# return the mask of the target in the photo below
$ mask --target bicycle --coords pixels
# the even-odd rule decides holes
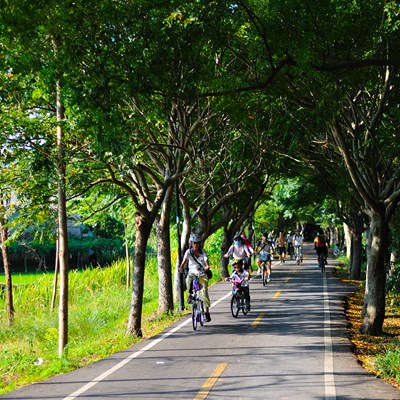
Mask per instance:
[[[205,318],[204,303],[201,297],[201,291],[203,287],[200,283],[198,277],[194,277],[192,283],[193,288],[193,292],[191,301],[192,307],[192,325],[194,330],[198,329],[197,328],[199,322],[202,327],[204,324]]]
[[[321,252],[318,257],[318,261],[319,267],[320,268],[322,273],[325,272],[325,266],[327,262],[325,254],[324,254]]]
[[[301,265],[299,264],[303,262],[303,259],[302,246],[298,245],[296,245],[295,248],[295,258],[297,265]]]
[[[293,244],[290,242],[288,242],[288,248],[287,246],[288,252],[289,257],[290,255],[290,260],[293,260],[293,255],[295,254],[295,250]]]
[[[247,315],[248,311],[245,301],[245,297],[241,286],[242,282],[242,280],[238,279],[230,279],[232,286],[231,309],[232,316],[237,319],[240,309],[244,315]]]
[[[343,256],[345,253],[344,249],[341,249],[336,243],[333,248],[333,252],[332,250],[334,256],[336,257]]]
[[[262,263],[261,264],[261,268],[262,280],[263,286],[267,286],[268,282],[270,281],[270,277],[268,275],[268,266],[267,264],[271,262],[271,258],[270,258],[266,260],[261,259]]]

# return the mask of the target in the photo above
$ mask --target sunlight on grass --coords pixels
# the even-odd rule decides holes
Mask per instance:
[[[127,348],[140,340],[125,334],[132,291],[126,289],[126,262],[118,262],[111,267],[89,269],[82,271],[72,270],[69,274],[69,340],[65,359],[58,359],[58,309],[50,310],[54,274],[22,274],[13,276],[14,292],[15,324],[10,328],[6,326],[5,298],[0,296],[0,395],[23,385],[73,370]],[[158,286],[157,263],[152,259],[146,266],[144,306],[143,311],[143,329],[145,338],[160,332],[182,315],[180,312],[159,316],[155,313],[158,306]]]

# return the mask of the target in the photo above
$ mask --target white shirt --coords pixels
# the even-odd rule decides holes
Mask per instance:
[[[239,273],[238,274],[236,270],[231,274],[230,279],[236,279],[238,278],[242,280],[241,286],[244,287],[248,287],[249,285],[249,281],[244,279],[247,278],[249,274],[246,270],[243,270],[243,272]]]
[[[201,276],[205,274],[204,268],[205,266],[208,262],[208,257],[205,251],[203,249],[201,252],[198,257],[192,255],[191,252],[191,248],[187,249],[184,255],[183,261],[188,261],[189,274],[195,274],[197,275],[199,271]],[[196,262],[195,257],[196,257],[201,266]]]
[[[247,246],[245,245],[235,246],[237,245],[231,245],[228,251],[225,255],[225,257],[227,257],[231,256],[235,259],[245,259],[246,256],[250,258],[251,254]]]
[[[303,239],[304,241],[303,235],[296,235],[296,233],[293,237],[293,241],[295,246],[301,246],[303,243]]]

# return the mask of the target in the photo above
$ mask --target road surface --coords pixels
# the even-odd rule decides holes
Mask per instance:
[[[214,285],[210,288],[212,321],[194,331],[189,317],[185,317],[158,336],[84,368],[2,395],[0,399],[58,399],[62,400],[85,399],[95,400],[114,399],[206,399],[210,400],[233,399],[326,400],[375,399],[400,399],[400,391],[364,370],[358,363],[351,351],[351,344],[348,339],[343,304],[344,297],[353,291],[354,287],[342,283],[332,275],[333,261],[328,264],[326,273],[320,273],[314,254],[310,254],[299,267],[292,260],[280,265],[275,261],[271,281],[265,288],[256,273],[250,282],[252,310],[247,316],[240,314],[236,320],[230,313],[230,284],[225,282]]]

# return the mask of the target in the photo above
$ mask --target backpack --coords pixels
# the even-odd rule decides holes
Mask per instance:
[[[326,244],[326,238],[322,235],[318,235],[316,238],[316,245],[319,247],[324,247]]]

